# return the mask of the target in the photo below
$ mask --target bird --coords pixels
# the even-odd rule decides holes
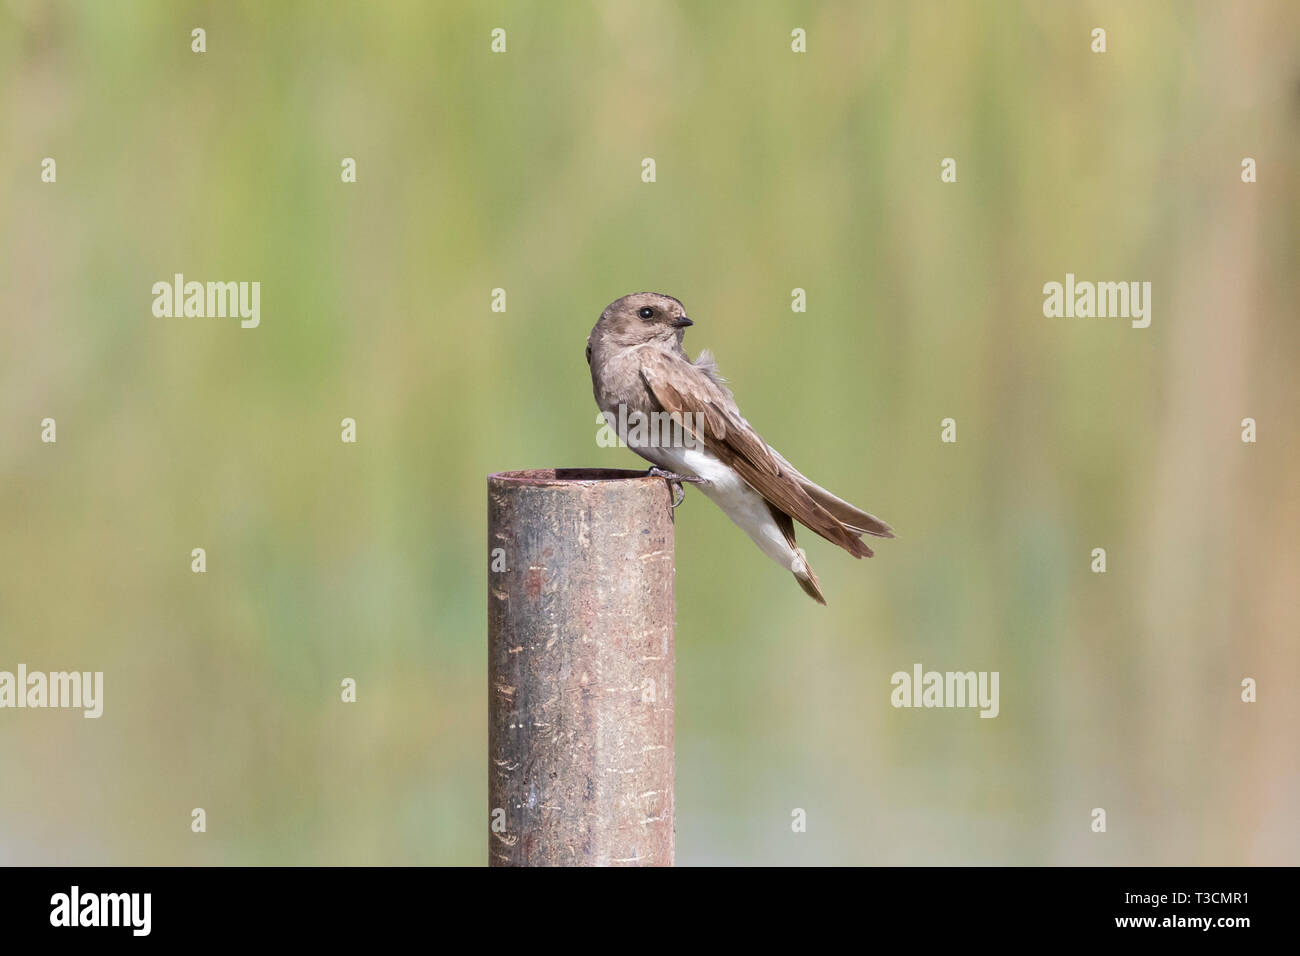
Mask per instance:
[[[745,420],[710,350],[703,350],[693,361],[682,346],[685,330],[695,324],[678,299],[661,293],[643,292],[622,296],[604,309],[587,339],[586,352],[596,403],[606,423],[616,431],[620,440],[652,464],[647,474],[666,479],[674,490],[673,508],[680,504],[683,481],[696,487],[727,514],[766,555],[791,572],[802,590],[821,605],[827,604],[819,582],[795,536],[795,521],[859,558],[875,553],[862,537],[895,538],[893,530],[887,523],[839,498],[802,475]]]

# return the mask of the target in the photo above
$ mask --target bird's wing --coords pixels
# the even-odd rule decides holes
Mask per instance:
[[[776,458],[779,464],[800,484],[810,497],[851,530],[861,533],[886,538],[895,538],[892,528],[885,522],[877,517],[859,509],[811,481],[799,472],[778,452],[769,446],[769,450]]]
[[[863,530],[844,523],[803,484],[807,481],[767,444],[740,414],[729,392],[704,368],[694,365],[680,355],[657,349],[643,349],[640,374],[654,404],[669,415],[726,464],[730,466],[771,505],[857,557],[871,556],[873,552],[859,537]],[[812,488],[842,505],[846,505],[813,484]]]

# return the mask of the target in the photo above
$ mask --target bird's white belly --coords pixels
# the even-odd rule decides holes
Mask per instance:
[[[695,486],[726,513],[736,524],[746,532],[762,551],[786,569],[791,569],[797,553],[789,545],[772,515],[765,499],[740,477],[738,473],[705,448],[669,445],[638,448],[634,447],[635,451],[660,467],[684,475],[693,475],[705,479],[705,483]]]

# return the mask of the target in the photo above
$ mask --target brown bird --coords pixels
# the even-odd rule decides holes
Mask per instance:
[[[622,441],[654,465],[649,472],[675,483],[692,482],[746,532],[765,554],[793,573],[801,588],[819,603],[826,604],[817,579],[795,537],[794,520],[860,558],[874,553],[861,536],[895,537],[886,523],[842,500],[806,478],[762,438],[742,416],[711,355],[706,349],[693,362],[682,347],[684,329],[694,324],[679,300],[667,295],[645,292],[624,296],[607,306],[588,338],[586,351],[597,406]]]

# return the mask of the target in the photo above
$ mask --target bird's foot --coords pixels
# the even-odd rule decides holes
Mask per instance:
[[[652,465],[647,472],[647,476],[652,477],[659,477],[673,483],[703,483],[707,480],[699,476],[689,475],[681,475]]]
[[[683,475],[653,466],[647,470],[647,476],[665,479],[668,483],[673,495],[671,507],[675,509],[683,503],[685,498],[683,483],[704,483],[705,479],[698,476],[689,476]]]

